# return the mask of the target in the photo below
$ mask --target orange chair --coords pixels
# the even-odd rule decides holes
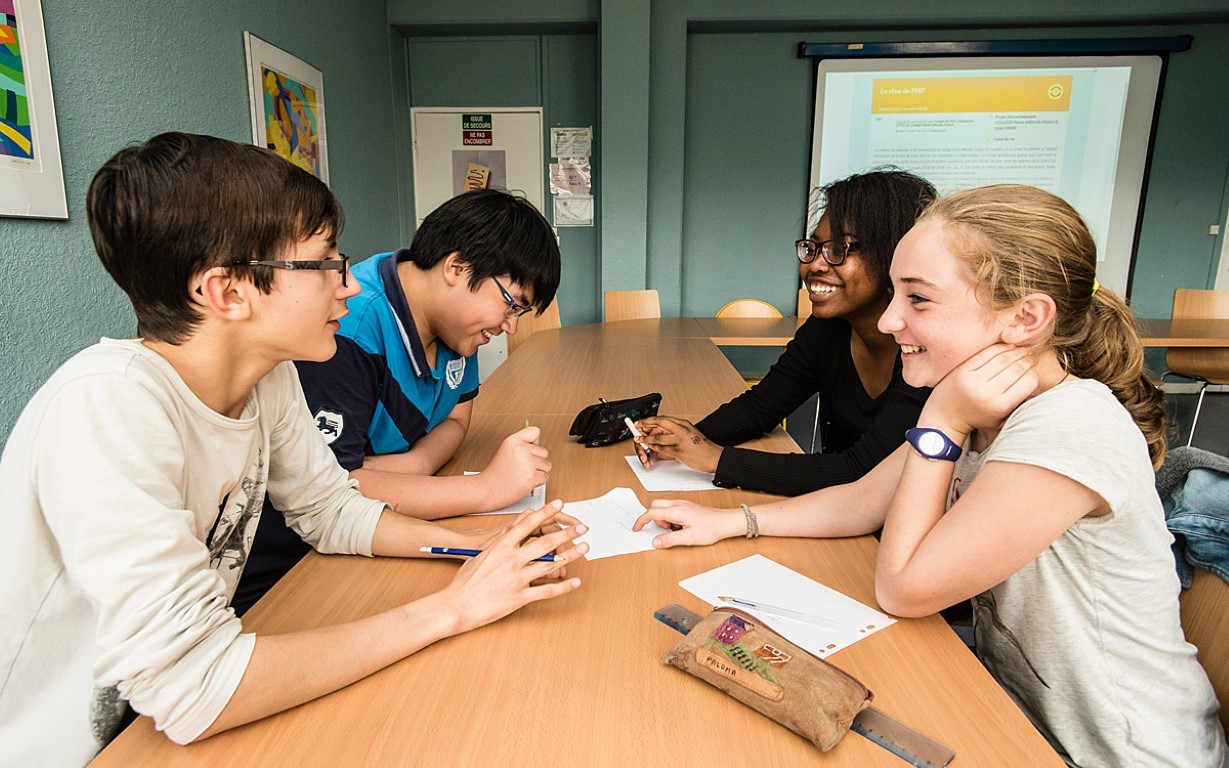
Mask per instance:
[[[738,299],[728,303],[716,313],[716,318],[781,318],[782,314],[776,307],[766,302],[756,299]],[[761,380],[762,376],[748,376],[743,373],[743,377],[748,387],[754,386]]]
[[[1229,348],[1173,348],[1166,350],[1166,366],[1170,372],[1202,381],[1187,445],[1191,445],[1205,394],[1209,385],[1229,385]],[[1174,294],[1172,316],[1174,320],[1229,319],[1229,290],[1209,290],[1177,289]]]
[[[806,287],[799,288],[798,297],[797,316],[800,318],[806,318],[812,316],[812,304],[809,298],[809,292]]]
[[[661,312],[658,291],[654,289],[646,290],[618,291],[606,291],[604,294],[605,322],[653,318],[661,318]]]
[[[509,356],[535,333],[543,330],[556,329],[561,327],[560,311],[558,305],[558,298],[556,297],[543,313],[539,316],[532,312],[527,313],[519,318],[516,333],[507,337],[507,351]]]
[[[738,299],[728,303],[716,313],[716,318],[781,318],[782,314],[776,307],[766,302],[756,299]]]

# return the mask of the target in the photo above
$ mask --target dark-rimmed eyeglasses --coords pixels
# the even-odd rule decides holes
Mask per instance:
[[[829,240],[820,242],[810,239],[801,239],[796,241],[796,251],[799,261],[805,264],[813,262],[820,255],[829,265],[836,266],[842,265],[850,253],[860,253],[861,247],[857,240],[847,240],[843,241]]]
[[[526,307],[519,304],[511,295],[496,277],[491,276],[491,280],[495,283],[503,298],[508,307],[504,315],[509,318],[519,317],[531,311],[532,307]]]
[[[255,260],[234,262],[225,266],[260,266],[290,270],[323,270],[340,271],[342,287],[348,286],[348,256],[340,253],[337,258],[328,258],[321,260]]]

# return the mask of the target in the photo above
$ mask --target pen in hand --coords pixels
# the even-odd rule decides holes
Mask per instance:
[[[481,554],[483,550],[445,547],[429,547],[425,546],[420,548],[421,553],[467,557],[475,557]],[[549,554],[534,559],[535,562],[565,562],[565,558],[555,555]]]
[[[638,442],[634,442],[638,456],[639,456],[643,465],[647,468],[651,468],[653,463],[653,456],[651,450],[647,447]],[[634,438],[643,438],[643,434],[636,426],[630,417],[624,417],[624,422],[628,427]]]

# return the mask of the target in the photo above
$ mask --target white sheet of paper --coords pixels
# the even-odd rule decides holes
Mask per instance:
[[[644,489],[649,492],[673,492],[707,490],[713,490],[714,473],[707,473],[694,470],[677,461],[656,461],[651,469],[645,469],[636,455],[628,455],[626,460]]]
[[[544,506],[546,502],[546,487],[545,484],[536,487],[524,497],[501,509],[488,512],[476,512],[466,515],[519,514],[527,509],[538,509]],[[478,472],[467,471],[463,474],[467,476],[479,474]]]
[[[553,196],[554,223],[556,227],[592,227],[594,222],[594,197],[590,195],[574,195],[569,197]]]
[[[832,654],[896,622],[894,619],[761,555],[754,555],[683,580],[679,586],[717,608],[728,604],[719,600],[719,596],[729,596],[816,615],[835,622],[838,628],[832,629],[763,611],[739,608],[759,617],[788,640],[822,658]]]
[[[611,556],[653,550],[652,539],[664,530],[651,522],[640,532],[631,531],[631,526],[645,510],[634,492],[630,488],[616,487],[602,497],[590,500],[565,502],[563,511],[578,519],[589,527],[590,531],[576,540],[589,543],[590,549],[586,556],[589,561]]]
[[[552,156],[559,158],[581,156],[587,157],[591,155],[593,131],[592,126],[583,127],[551,127],[551,150]]]

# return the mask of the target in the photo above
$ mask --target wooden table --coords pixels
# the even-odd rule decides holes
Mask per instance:
[[[606,342],[628,338],[643,341],[647,336],[707,339],[719,346],[769,346],[782,347],[792,339],[805,317],[788,316],[781,318],[728,318],[706,317],[660,318],[612,322],[600,324],[572,326],[560,329],[563,340],[581,336],[599,338]]]
[[[877,543],[871,536],[839,540],[735,539],[704,548],[648,552],[573,564],[568,573],[582,578],[582,588],[557,600],[531,605],[494,624],[434,645],[340,692],[187,747],[175,746],[142,717],[95,760],[95,766],[402,766],[505,765],[629,766],[806,765],[900,768],[906,763],[854,733],[827,754],[720,692],[659,661],[679,636],[652,618],[653,610],[675,601],[701,613],[707,607],[677,585],[679,580],[758,552],[873,606],[873,574]],[[565,436],[576,406],[606,397],[661,391],[671,413],[697,418],[745,386],[707,338],[632,334],[625,328],[586,327],[536,333],[484,383],[467,440],[445,473],[483,467],[502,438],[528,420],[540,426],[554,465],[547,494],[569,501],[597,497],[617,485],[632,487],[646,505],[655,494],[644,493],[625,462],[628,444],[586,449]],[[879,707],[956,749],[956,766],[1057,766],[1062,762],[941,619],[906,619],[841,651],[830,660],[870,686]],[[364,617],[443,588],[457,569],[452,563],[311,554],[246,615],[246,628],[261,633],[288,632]],[[716,489],[683,495],[698,502],[726,507],[773,498],[762,494]],[[759,442],[767,450],[797,450],[780,429]],[[489,516],[460,519],[460,525],[490,525]]]
[[[1167,318],[1145,318],[1137,320],[1145,347],[1229,347],[1229,319],[1186,319],[1174,320]]]

